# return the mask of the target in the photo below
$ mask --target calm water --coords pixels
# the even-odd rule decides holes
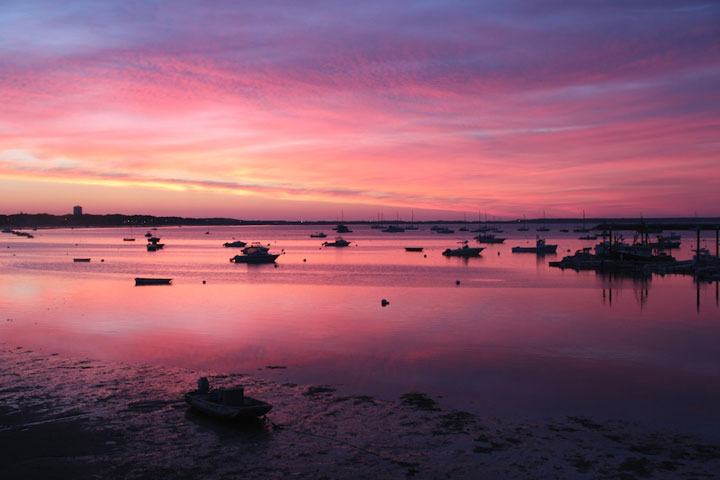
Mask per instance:
[[[438,235],[427,229],[390,235],[361,225],[343,237],[355,243],[349,248],[321,248],[322,239],[308,237],[318,226],[301,227],[167,227],[154,232],[166,245],[165,251],[145,252],[145,230],[133,230],[136,242],[123,242],[130,229],[37,230],[33,240],[0,233],[0,343],[99,359],[250,373],[263,368],[261,375],[294,383],[333,384],[343,391],[392,398],[412,390],[443,397],[445,403],[485,415],[532,417],[577,414],[634,420],[659,426],[711,433],[720,423],[720,312],[717,283],[696,285],[690,277],[670,276],[640,280],[550,268],[546,263],[594,242],[575,239],[582,234],[546,232],[549,243],[559,243],[558,255],[511,254],[511,246],[533,244],[535,233],[506,228],[504,245],[487,245],[480,259],[443,258],[441,251],[474,234]],[[274,265],[234,265],[227,260],[238,251],[220,246],[231,239],[269,243],[282,255]],[[135,276],[173,277],[173,286],[134,287]],[[690,258],[696,237],[684,232],[682,249],[672,252],[678,259]],[[404,252],[404,246],[423,246],[424,253]],[[714,252],[714,232],[702,241]],[[73,263],[73,257],[91,257],[91,263]],[[391,302],[383,309],[381,299]]]

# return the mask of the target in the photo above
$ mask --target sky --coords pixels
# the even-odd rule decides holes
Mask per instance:
[[[720,215],[720,4],[717,0],[461,1],[206,1],[66,1],[0,0],[0,213],[70,213],[73,205],[82,205],[85,212],[272,219],[369,219],[382,214],[385,218],[456,219],[482,214],[497,219],[555,217],[603,217]]]

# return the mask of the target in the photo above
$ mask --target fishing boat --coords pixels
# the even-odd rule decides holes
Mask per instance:
[[[346,241],[342,237],[338,236],[339,237],[336,237],[334,242],[329,242],[327,241],[323,243],[324,246],[341,247],[346,247],[350,245],[350,242]]]
[[[247,244],[246,242],[238,241],[235,241],[231,242],[227,242],[223,244],[224,247],[229,248],[241,248],[246,246]]]
[[[405,247],[405,250],[408,252],[421,252],[423,251],[423,247]]]
[[[170,285],[173,279],[169,278],[150,278],[137,277],[135,280],[135,286],[152,285]]]
[[[245,396],[243,387],[210,389],[207,380],[204,376],[198,382],[198,389],[184,394],[185,401],[194,409],[204,414],[224,419],[250,419],[265,416],[273,407],[266,402]]]
[[[536,241],[536,245],[533,247],[523,247],[519,246],[515,247],[512,247],[512,253],[555,253],[557,249],[558,245],[554,244],[547,244],[544,238],[537,237]]]
[[[459,248],[453,249],[449,249],[449,248],[442,252],[442,255],[446,256],[463,257],[472,257],[479,256],[484,249],[484,247],[469,247],[466,241],[462,241],[463,246]]]

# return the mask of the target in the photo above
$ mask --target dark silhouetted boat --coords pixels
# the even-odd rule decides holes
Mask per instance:
[[[204,414],[224,419],[250,419],[266,415],[273,407],[266,402],[245,396],[243,387],[215,389],[210,390],[207,380],[203,376],[198,383],[199,389],[184,394],[185,401],[194,409]]]
[[[423,251],[423,247],[405,247],[405,250],[409,252],[421,252]]]
[[[395,225],[391,225],[381,230],[382,232],[391,233],[400,233],[405,232],[405,228]]]
[[[137,277],[135,280],[135,286],[154,285],[170,285],[173,279],[169,278],[148,278]]]
[[[545,239],[537,237],[536,241],[536,245],[533,247],[523,247],[519,246],[515,247],[512,247],[512,253],[555,253],[557,249],[558,245],[548,244],[547,245]]]
[[[469,247],[465,240],[462,247],[454,249],[449,249],[449,248],[442,252],[442,255],[446,256],[463,257],[468,257],[479,256],[484,249],[484,247]]]
[[[310,237],[313,238],[326,238],[327,236],[326,234],[322,232],[317,232],[319,233],[310,234]]]
[[[129,237],[125,237],[127,238],[123,238],[123,241],[129,242],[131,241],[135,241],[135,238]]]
[[[492,234],[481,234],[474,237],[478,243],[495,244],[499,244],[504,242],[506,238],[499,238]]]
[[[89,258],[74,258],[73,261],[76,262],[89,262],[92,260]]]
[[[235,263],[258,264],[274,263],[279,256],[279,254],[273,254],[269,253],[269,248],[260,244],[260,242],[252,242],[250,246],[245,247],[242,251],[243,255],[237,255],[231,258],[230,262]]]
[[[434,229],[435,232],[439,234],[450,234],[455,233],[455,231],[446,227],[438,227]]]
[[[352,232],[346,225],[342,224],[338,224],[337,226],[332,229],[339,233],[350,233]]]
[[[236,241],[232,242],[227,242],[223,244],[224,247],[229,248],[241,248],[246,246],[248,244],[245,242],[239,241]]]
[[[323,243],[324,246],[341,247],[346,247],[350,245],[350,242],[346,241],[341,237],[339,236],[335,238],[335,241],[331,242],[327,241]]]

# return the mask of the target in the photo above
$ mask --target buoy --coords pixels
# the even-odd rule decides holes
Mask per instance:
[[[427,254],[424,254],[424,258],[427,258]]]
[[[460,285],[461,281],[460,283],[460,280],[456,280],[456,285]]]
[[[276,264],[274,264],[274,268],[278,268],[278,265]]]
[[[381,304],[384,307],[388,305],[389,305],[389,301],[385,299],[382,299]]]
[[[303,259],[303,262],[306,262],[306,259]]]
[[[101,262],[104,262],[104,259],[101,259]]]
[[[201,282],[204,284],[206,284],[206,281],[204,280]]]
[[[499,250],[497,253],[498,257],[500,254]]]

